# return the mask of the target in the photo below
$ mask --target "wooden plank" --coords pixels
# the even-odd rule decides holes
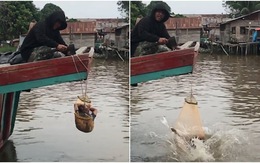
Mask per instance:
[[[5,110],[3,118],[3,134],[2,132],[3,136],[3,139],[4,141],[8,139],[10,135],[11,127],[12,113],[11,115],[13,108],[13,104],[14,92],[10,93],[7,93],[6,96],[6,100],[4,108]]]
[[[149,61],[142,64],[131,65],[131,74],[132,76],[135,75],[147,73],[152,72],[160,71],[164,70],[171,69],[184,66],[193,65],[193,56],[189,54],[187,55],[181,56],[168,58],[155,60],[153,61]]]
[[[178,50],[166,52],[154,54],[144,55],[146,56],[135,57],[131,58],[131,64],[134,63],[143,62],[141,61],[155,60],[159,58],[163,58],[168,56],[177,55],[182,55],[186,53],[192,53],[194,52],[194,48],[190,48],[188,49]]]
[[[189,41],[185,43],[182,45],[178,47],[181,49],[186,49],[190,47],[194,42],[195,41]]]
[[[171,69],[184,66],[193,65],[194,61],[194,52],[193,50],[189,51],[184,50],[182,53],[176,53],[178,54],[172,53],[167,53],[167,55],[159,55],[153,56],[153,60],[139,60],[141,59],[137,60],[140,62],[131,62],[131,76],[148,73],[153,72],[161,71],[164,70]]]
[[[12,116],[12,120],[11,123],[12,121],[10,135],[12,134],[14,129],[15,123],[17,112],[19,101],[20,97],[20,93],[22,92],[18,91],[13,93],[16,93],[14,94],[15,96],[13,102]]]
[[[80,72],[85,72],[87,67],[88,69],[89,67],[89,63],[90,61],[88,55],[79,55],[80,60],[75,56],[74,55],[75,65],[71,56],[41,61],[27,63],[23,64],[13,65],[6,67],[0,68],[0,86],[12,84],[22,82],[41,79],[51,77],[59,76],[76,73],[78,68],[79,73]],[[77,67],[77,68],[76,70],[75,63]]]
[[[62,83],[66,82],[82,80],[87,78],[87,74],[86,72],[82,72],[80,73],[70,74],[68,75],[58,76],[47,78],[36,80],[34,80],[23,82],[7,85],[0,86],[0,94],[5,93],[11,92],[20,91],[28,89],[35,88],[43,86],[45,86]]]
[[[133,84],[139,83],[142,82],[147,82],[147,81],[159,79],[172,76],[184,75],[185,74],[192,73],[193,69],[193,67],[191,66],[183,66],[185,67],[180,67],[172,69],[166,70],[155,72],[154,72],[143,74],[131,76],[131,80],[130,83]]]

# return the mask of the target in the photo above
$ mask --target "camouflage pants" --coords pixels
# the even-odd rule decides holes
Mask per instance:
[[[63,53],[59,52],[52,48],[45,46],[42,46],[34,48],[32,52],[28,61],[29,62],[37,61],[41,60],[45,60],[53,58],[64,57],[65,55]]]
[[[146,42],[146,41],[144,42],[140,42],[136,49],[135,54],[137,54],[137,56],[140,56],[145,55],[158,53],[162,52],[171,51],[171,49],[170,49],[165,45],[159,45],[156,43]]]

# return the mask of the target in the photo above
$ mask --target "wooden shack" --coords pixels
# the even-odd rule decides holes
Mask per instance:
[[[95,42],[96,26],[96,21],[90,21],[86,22],[69,22],[67,23],[68,25],[66,29],[61,31],[61,34],[65,42],[68,44],[72,41],[74,44],[76,48],[78,48],[84,46],[94,46]]]
[[[202,27],[201,22],[201,18],[199,17],[187,17],[183,18],[169,18],[165,23],[166,27],[168,31],[171,36],[175,36],[177,39],[177,41],[179,44],[184,43],[188,41],[200,41],[201,29]]]
[[[257,27],[260,27],[260,9],[249,14],[232,19],[228,21],[224,22],[220,24],[220,40],[222,44],[225,44],[229,42],[232,43],[238,43],[249,42],[252,40],[252,36],[253,30],[251,30]]]
[[[119,48],[126,48],[124,47],[128,46],[129,42],[129,24],[125,24],[127,25],[124,25],[120,27],[116,27],[115,30],[115,46]]]

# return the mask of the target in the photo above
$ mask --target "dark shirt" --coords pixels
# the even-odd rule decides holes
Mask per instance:
[[[55,48],[60,44],[66,45],[60,34],[60,30],[66,29],[67,25],[65,15],[63,11],[56,11],[50,15],[43,21],[41,21],[35,24],[35,25],[29,32],[25,38],[21,46],[20,51],[23,58],[26,62],[28,60],[32,52],[35,47],[46,46],[53,48]],[[53,27],[54,25],[58,20],[61,24],[60,28],[54,30]]]
[[[170,36],[168,32],[164,23],[166,21],[169,19],[170,15],[169,11],[167,11],[164,5],[160,4],[158,4],[152,11],[150,16],[147,16],[143,18],[138,22],[134,28],[131,33],[131,55],[133,55],[140,41],[141,42],[145,41],[152,42],[157,42],[161,37],[166,38],[170,38]],[[155,12],[158,10],[163,10],[165,14],[165,16],[163,20],[159,22],[155,20]]]

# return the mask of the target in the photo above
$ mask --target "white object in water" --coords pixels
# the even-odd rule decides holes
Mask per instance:
[[[94,53],[94,49],[95,48],[91,47],[89,53],[89,57],[93,57]]]

